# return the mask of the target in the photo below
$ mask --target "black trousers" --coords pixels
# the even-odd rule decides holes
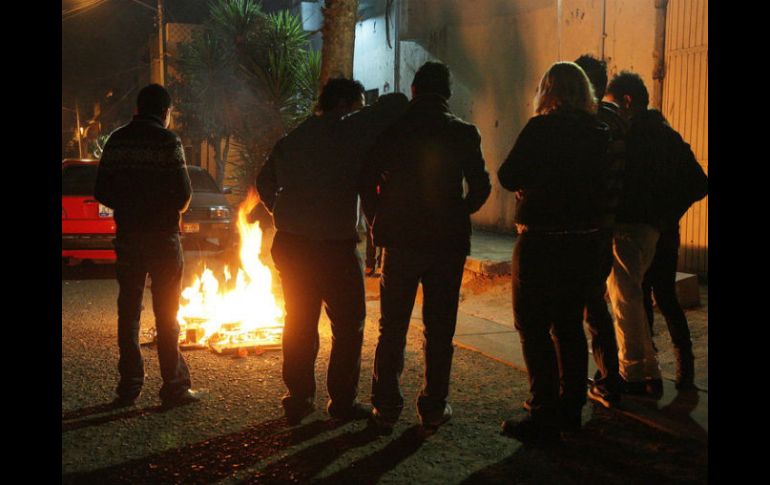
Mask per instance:
[[[381,315],[372,382],[372,404],[384,415],[396,418],[404,407],[404,399],[399,382],[404,366],[404,355],[407,333],[416,295],[418,283],[422,283],[423,293],[424,352],[425,366],[424,383],[417,401],[418,412],[423,415],[443,412],[448,395],[459,294],[466,255],[461,253],[425,253],[396,248],[385,248],[382,274],[380,284]]]
[[[612,392],[620,392],[620,382],[618,355],[618,351],[612,315],[609,310],[605,296],[607,288],[606,281],[611,271],[613,262],[612,243],[612,231],[606,231],[599,236],[600,250],[597,280],[589,285],[585,305],[585,322],[591,337],[591,343],[593,355],[597,368],[594,382],[598,386],[603,387]]]
[[[140,319],[147,274],[151,279],[152,304],[156,323],[157,349],[163,382],[160,392],[161,399],[173,398],[191,387],[189,370],[179,350],[179,327],[177,319],[184,261],[178,234],[131,233],[118,235],[115,240],[117,281],[119,285],[118,308],[119,383],[115,392],[121,397],[132,398],[140,393],[144,380],[144,367],[139,341]]]
[[[323,304],[331,323],[332,345],[327,378],[327,387],[332,407],[342,410],[353,405],[357,395],[366,309],[364,284],[360,258],[356,248],[356,241],[316,241],[279,231],[275,236],[271,252],[282,283],[286,313],[283,337],[283,379],[288,391],[283,403],[286,408],[297,407],[314,400],[316,390],[315,363],[319,347],[318,322]]]
[[[656,302],[665,319],[667,326],[677,358],[692,358],[692,341],[686,317],[677,299],[675,283],[680,242],[679,225],[662,230],[656,248],[654,259],[643,280],[643,288],[644,304],[649,325],[652,331],[654,317],[652,299],[653,293]]]
[[[519,335],[529,378],[531,395],[527,403],[533,417],[554,421],[560,412],[571,417],[579,413],[586,400],[586,380],[588,368],[587,344],[582,325],[584,304],[591,284],[595,284],[602,248],[602,241],[598,233],[571,235],[546,235],[527,232],[519,236],[513,250],[512,267],[512,284],[514,323]]]

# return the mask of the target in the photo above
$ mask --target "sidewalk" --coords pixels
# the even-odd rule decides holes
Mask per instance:
[[[693,393],[680,393],[675,389],[673,375],[675,369],[671,355],[671,344],[662,316],[656,311],[656,334],[654,338],[658,348],[664,380],[664,396],[658,402],[642,399],[624,399],[619,411],[648,425],[673,434],[707,440],[708,424],[708,389],[707,348],[708,288],[701,284],[700,291],[701,306],[686,311],[693,336],[693,343],[696,356],[696,384],[700,391]],[[496,288],[490,292],[468,295],[464,289],[459,311],[455,342],[459,345],[479,352],[489,357],[526,372],[519,339],[513,326],[510,304],[510,280],[501,288]],[[472,252],[466,264],[466,280],[475,277],[501,280],[510,275],[511,253],[516,236],[475,230],[472,239]],[[593,375],[596,369],[593,357],[589,353],[589,375]],[[421,311],[416,309],[414,317],[420,319]]]

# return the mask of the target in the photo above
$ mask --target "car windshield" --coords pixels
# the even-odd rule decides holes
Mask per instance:
[[[93,196],[96,181],[97,169],[97,165],[74,165],[62,169],[62,195],[72,196],[76,195],[89,196]]]
[[[196,170],[188,169],[189,176],[191,181],[193,192],[209,192],[220,193],[215,182],[211,176],[205,170]]]

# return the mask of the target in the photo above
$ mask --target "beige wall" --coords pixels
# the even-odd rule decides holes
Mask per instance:
[[[416,70],[427,60],[437,59],[447,63],[454,73],[454,93],[449,105],[455,113],[478,127],[482,136],[482,148],[493,183],[492,193],[484,207],[473,216],[473,222],[480,227],[502,230],[513,229],[514,196],[500,187],[496,177],[497,169],[509,152],[518,134],[532,115],[532,99],[541,76],[552,63],[561,60],[573,60],[582,54],[605,55],[611,75],[622,69],[639,71],[651,91],[652,82],[655,8],[655,0],[606,0],[606,17],[605,21],[605,0],[401,0],[401,91],[409,96],[409,86]],[[392,50],[371,50],[368,40],[356,45],[358,59],[354,71],[355,78],[364,78],[373,85],[372,73],[390,59],[379,59],[379,55],[393,56]]]

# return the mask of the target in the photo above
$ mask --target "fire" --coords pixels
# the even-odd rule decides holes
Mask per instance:
[[[197,276],[192,285],[182,291],[180,308],[177,316],[180,327],[180,343],[192,346],[207,344],[218,352],[254,347],[274,347],[279,345],[283,327],[283,310],[277,303],[272,291],[272,273],[259,259],[263,235],[258,222],[248,223],[248,215],[256,206],[259,200],[255,192],[250,190],[248,196],[239,207],[237,226],[241,239],[239,268],[235,268],[235,280],[228,266],[224,267],[224,281],[220,282],[210,268],[205,268],[202,274]]]

